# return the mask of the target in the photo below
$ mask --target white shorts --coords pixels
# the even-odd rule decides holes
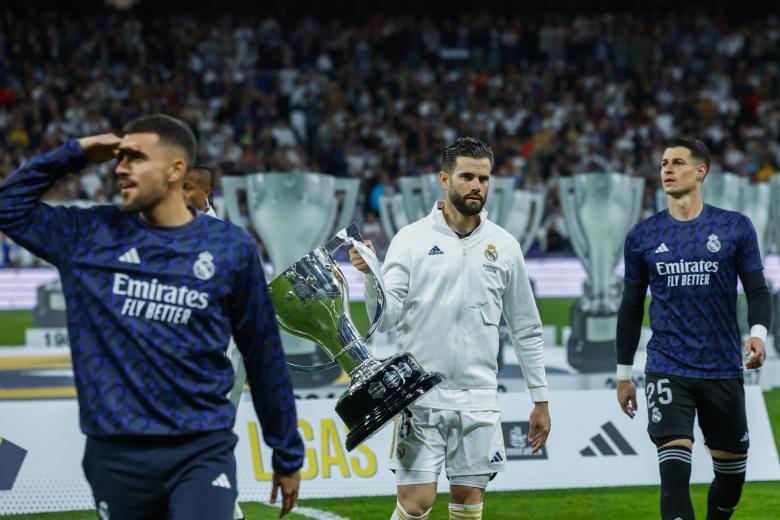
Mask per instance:
[[[497,411],[463,411],[410,407],[395,418],[390,466],[396,473],[399,485],[423,482],[407,482],[403,476],[420,474],[411,472],[428,472],[437,480],[443,465],[449,478],[471,475],[490,475],[504,470],[506,458],[501,423],[501,414]]]

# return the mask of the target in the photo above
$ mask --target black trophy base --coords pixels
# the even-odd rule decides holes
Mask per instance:
[[[444,376],[437,372],[425,373],[410,353],[406,353],[393,356],[383,361],[380,366],[363,381],[352,385],[339,399],[335,409],[349,430],[346,441],[346,447],[349,452],[375,433],[394,417],[444,380]]]
[[[614,372],[616,365],[616,314],[607,312],[586,312],[576,305],[572,307],[571,320],[572,331],[567,344],[567,358],[570,365],[577,370],[584,373],[609,372]]]

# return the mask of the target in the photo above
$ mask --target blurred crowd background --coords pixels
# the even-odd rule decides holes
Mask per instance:
[[[54,148],[69,138],[114,130],[141,114],[164,112],[189,122],[199,140],[199,159],[217,170],[217,196],[220,176],[267,171],[312,171],[362,180],[357,219],[382,233],[376,221],[379,195],[396,191],[399,177],[439,171],[441,149],[457,136],[472,135],[491,143],[497,156],[493,175],[514,177],[517,189],[549,188],[544,223],[530,255],[572,254],[557,199],[556,182],[559,177],[590,171],[614,171],[647,178],[643,217],[653,213],[653,191],[658,187],[659,162],[665,140],[682,134],[702,138],[713,151],[712,171],[729,171],[762,183],[780,169],[780,19],[775,15],[730,17],[713,10],[665,9],[648,13],[458,13],[372,14],[356,17],[296,12],[156,14],[152,16],[106,8],[76,11],[17,7],[0,11],[0,181],[31,156]],[[109,203],[118,196],[110,163],[64,179],[46,197],[53,200],[83,199]],[[31,262],[0,234],[0,266],[19,266]]]

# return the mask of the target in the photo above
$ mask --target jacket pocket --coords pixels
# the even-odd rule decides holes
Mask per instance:
[[[498,327],[501,318],[501,314],[500,309],[488,303],[479,308],[482,318],[484,324]]]

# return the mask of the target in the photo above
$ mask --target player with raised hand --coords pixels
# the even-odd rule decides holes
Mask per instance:
[[[660,172],[663,188],[668,195],[668,208],[635,225],[625,240],[625,287],[617,323],[617,397],[622,410],[632,419],[637,409],[635,384],[630,379],[634,355],[639,343],[646,291],[651,288],[650,323],[653,334],[647,346],[646,385],[650,437],[657,447],[661,480],[660,510],[663,519],[689,520],[695,517],[689,491],[694,418],[696,414],[712,457],[715,476],[708,493],[708,520],[730,519],[739,501],[745,478],[749,443],[743,383],[743,353],[750,356],[745,365],[748,370],[760,367],[766,358],[765,341],[771,318],[771,298],[764,276],[755,230],[747,216],[708,205],[702,200],[701,188],[710,167],[710,154],[703,142],[693,139],[677,138],[668,143],[663,153]],[[742,344],[737,324],[737,277],[741,281],[747,297],[750,337]]]
[[[0,228],[21,245],[59,268],[67,304],[68,327],[80,413],[80,425],[87,438],[83,465],[101,518],[231,520],[237,494],[234,425],[235,409],[226,396],[234,380],[233,369],[225,354],[231,331],[244,358],[256,411],[267,443],[273,450],[274,498],[282,488],[282,515],[291,509],[297,498],[303,455],[290,379],[262,269],[253,239],[238,226],[188,210],[181,189],[195,154],[196,140],[187,125],[169,116],[152,115],[129,122],[122,137],[106,134],[71,140],[59,148],[26,162],[0,186]],[[85,209],[50,207],[39,199],[62,176],[113,159],[122,204]]]

